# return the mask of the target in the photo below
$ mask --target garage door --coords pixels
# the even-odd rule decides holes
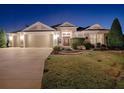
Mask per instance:
[[[53,42],[52,35],[53,34],[44,33],[40,33],[42,34],[27,34],[25,37],[25,47],[52,47]]]

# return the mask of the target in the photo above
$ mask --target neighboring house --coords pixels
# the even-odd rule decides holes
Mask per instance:
[[[9,33],[9,46],[14,47],[51,47],[59,45],[60,46],[66,47],[70,47],[70,42],[71,38],[77,37],[78,38],[83,37],[88,39],[90,43],[96,45],[96,43],[106,44],[106,36],[109,30],[107,29],[105,29],[98,24],[93,25],[86,28],[78,27],[68,22],[67,22],[60,24],[52,26],[51,27],[44,24],[40,22],[37,22],[33,24],[20,31],[13,32]]]

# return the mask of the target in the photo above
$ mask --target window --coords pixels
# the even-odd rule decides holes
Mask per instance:
[[[71,33],[69,32],[62,32],[62,37],[70,37],[71,35]]]

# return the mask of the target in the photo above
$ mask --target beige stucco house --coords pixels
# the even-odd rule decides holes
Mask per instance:
[[[78,38],[82,37],[85,38],[89,38],[87,39],[91,42],[90,43],[95,45],[97,43],[106,44],[106,34],[107,34],[109,30],[107,29],[105,29],[98,24],[96,24],[86,28],[78,29],[80,28],[68,22],[64,22],[64,23],[52,26],[51,27],[40,22],[37,22],[33,24],[23,29],[24,30],[9,33],[9,46],[14,47],[53,47],[58,45],[61,46],[66,47],[70,47],[70,42],[71,38],[77,37]]]

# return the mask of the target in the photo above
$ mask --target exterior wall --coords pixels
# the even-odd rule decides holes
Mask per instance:
[[[95,30],[97,31],[87,31],[75,32],[73,35],[73,37],[81,37],[86,38],[87,36],[89,40],[91,44],[97,45],[95,44],[97,43],[106,44],[106,39],[105,41],[106,37],[106,33],[107,35],[108,31],[99,31]]]

